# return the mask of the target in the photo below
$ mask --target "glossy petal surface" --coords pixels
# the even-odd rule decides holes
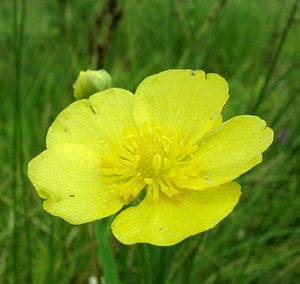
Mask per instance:
[[[102,184],[100,173],[100,157],[94,152],[83,146],[74,144],[65,143],[56,145],[46,150],[36,157],[29,163],[28,170],[28,174],[39,196],[45,199],[44,204],[44,209],[51,214],[62,218],[72,224],[80,224],[96,220],[113,214],[122,208],[124,203],[116,192],[108,187]]]
[[[53,215],[58,216],[73,224],[85,223],[112,215],[121,209],[123,205],[135,201],[136,206],[127,208],[116,217],[112,225],[113,232],[117,239],[125,244],[146,243],[163,246],[173,245],[188,237],[205,231],[213,227],[230,213],[239,200],[241,186],[231,181],[261,162],[263,153],[273,141],[273,131],[267,127],[265,121],[255,116],[237,116],[222,124],[221,111],[228,98],[228,83],[218,74],[207,74],[200,70],[169,70],[147,77],[138,87],[135,95],[123,89],[113,88],[93,95],[89,98],[74,102],[59,114],[49,129],[47,136],[47,149],[29,163],[28,174],[39,196],[44,199],[44,209]]]
[[[267,127],[265,121],[256,116],[251,116],[246,115],[235,117],[227,121],[209,133],[201,142],[195,155],[199,161],[200,174],[196,177],[192,178],[187,181],[187,187],[195,189],[202,189],[207,187],[214,186],[233,180],[253,167],[262,161],[262,153],[269,147],[273,140],[273,131]]]
[[[222,77],[216,74],[207,74],[200,70],[196,71],[188,70],[169,70],[148,77],[138,86],[134,103],[134,115],[137,125],[150,124],[154,122],[166,127],[172,130],[172,126],[184,131],[190,140],[198,140],[212,128],[221,123],[221,117],[220,113],[228,98],[228,84]]]
[[[150,202],[145,198],[139,205],[127,209],[120,213],[113,222],[112,227],[114,235],[123,243],[127,245],[144,242],[162,246],[172,245],[190,236],[207,230],[213,227],[230,213],[239,200],[240,192],[240,186],[236,183],[232,182],[216,187],[201,191],[187,191],[183,197],[181,202],[173,202],[168,199],[161,199],[156,203]]]
[[[133,94],[126,90],[115,88],[113,88],[93,95],[88,99],[80,100],[73,103],[61,112],[57,117],[49,129],[47,136],[47,147],[57,144],[67,142],[72,143],[81,144],[97,152],[101,152],[104,149],[108,149],[108,145],[109,141],[119,139],[124,127],[130,125],[134,125],[132,113],[133,111]]]

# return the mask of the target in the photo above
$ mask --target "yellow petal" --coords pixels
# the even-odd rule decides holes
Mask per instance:
[[[192,140],[199,139],[205,134],[214,126],[221,123],[221,118],[220,113],[228,98],[228,84],[222,77],[216,74],[206,74],[202,71],[182,70],[168,70],[146,78],[137,88],[134,104],[134,114],[135,120],[138,126],[146,122],[150,123],[155,122],[162,125],[166,125],[171,128],[175,126],[178,129],[183,129]]]
[[[235,117],[224,123],[209,133],[201,142],[199,146],[198,151],[195,155],[199,161],[201,170],[200,175],[196,178],[188,180],[186,186],[193,189],[201,189],[210,186],[215,186],[233,180],[253,167],[262,161],[262,153],[269,147],[273,140],[273,131],[267,127],[265,121],[256,116],[251,116],[246,115]]]
[[[65,143],[54,146],[46,150],[29,162],[28,170],[28,174],[40,197],[44,198],[44,209],[51,214],[60,217],[73,224],[80,224],[100,219],[113,214],[119,210],[124,204],[117,193],[106,186],[103,186],[100,176],[100,157],[92,151],[83,146],[74,144]]]
[[[174,202],[167,198],[159,199],[157,203],[149,202],[146,197],[138,206],[129,208],[120,213],[113,222],[112,227],[113,233],[119,241],[127,245],[137,243],[150,243],[155,245],[166,246],[175,244],[188,237],[207,230],[213,227],[230,213],[239,200],[240,192],[240,186],[234,182],[200,191],[188,191],[181,202]]]
[[[104,148],[108,149],[107,142],[110,140],[119,140],[119,138],[122,133],[123,126],[134,125],[132,113],[133,111],[133,94],[125,90],[116,88],[112,88],[91,96],[88,100],[80,100],[73,103],[61,112],[57,117],[50,128],[47,135],[47,147],[50,147],[56,144],[67,142],[81,144],[97,152],[101,151]]]

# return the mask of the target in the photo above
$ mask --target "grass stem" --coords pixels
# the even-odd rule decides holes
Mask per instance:
[[[105,281],[106,284],[119,284],[120,282],[117,270],[117,267],[112,248],[110,243],[109,232],[107,228],[107,224],[102,220],[95,223],[96,246],[96,253],[97,257],[101,260],[101,265],[102,263],[104,273]]]
[[[265,96],[268,89],[269,85],[280,55],[285,42],[289,31],[294,21],[294,18],[299,4],[299,0],[295,0],[294,4],[291,9],[284,29],[279,40],[279,42],[276,49],[269,68],[267,71],[266,76],[264,80],[264,82],[256,99],[252,105],[250,111],[252,113],[257,113],[257,110],[266,96]]]
[[[13,15],[13,20],[14,50],[14,87],[15,85],[13,101],[13,117],[12,158],[12,201],[14,225],[13,228],[12,253],[13,257],[13,279],[14,283],[19,283],[19,262],[18,258],[19,252],[19,235],[17,223],[19,219],[17,211],[18,201],[18,190],[22,188],[22,202],[25,221],[25,234],[26,258],[28,270],[26,282],[30,283],[32,282],[31,273],[31,258],[30,243],[29,230],[25,197],[25,193],[23,183],[23,157],[21,144],[22,140],[22,125],[21,104],[22,66],[23,44],[26,9],[26,0],[19,1],[15,0],[12,5]]]
[[[152,282],[152,276],[150,262],[149,252],[147,244],[139,244],[137,245],[138,255],[139,268],[140,276],[140,283],[145,284],[151,284]]]
[[[26,265],[27,269],[26,278],[26,283],[32,283],[32,264],[31,241],[29,226],[27,193],[24,183],[26,173],[25,166],[22,143],[23,139],[23,125],[21,101],[22,91],[22,69],[24,46],[24,37],[26,14],[26,0],[18,1],[14,0],[14,11],[15,57],[15,81],[16,79],[14,118],[15,116],[15,127],[14,125],[15,140],[14,147],[16,155],[14,158],[17,159],[16,164],[16,168],[18,177],[14,180],[18,183],[16,187],[21,189],[21,197],[20,201],[22,204],[22,213],[24,220],[24,238],[25,236]]]

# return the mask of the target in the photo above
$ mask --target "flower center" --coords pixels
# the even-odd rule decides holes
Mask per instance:
[[[155,124],[151,126],[145,124],[137,130],[135,127],[127,127],[123,129],[122,139],[118,142],[110,142],[111,153],[104,153],[102,157],[102,165],[101,172],[105,182],[116,189],[125,200],[129,202],[134,199],[139,195],[143,188],[146,188],[147,198],[153,201],[157,201],[160,196],[166,196],[175,201],[180,200],[183,191],[185,180],[192,176],[196,176],[199,172],[199,164],[193,153],[197,150],[197,145],[188,142],[188,137],[182,132],[175,128],[170,129]]]

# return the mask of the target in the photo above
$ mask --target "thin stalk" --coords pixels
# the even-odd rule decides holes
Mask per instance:
[[[255,113],[255,109],[256,111],[260,105],[265,97],[266,92],[269,86],[270,81],[282,50],[283,46],[285,42],[289,31],[293,23],[296,12],[299,4],[299,0],[295,0],[294,4],[292,7],[284,29],[279,40],[279,42],[273,57],[269,68],[267,71],[263,86],[262,87],[256,99],[252,105],[250,111],[251,113]]]
[[[186,270],[187,263],[188,259],[193,260],[191,256],[196,249],[200,246],[201,246],[203,242],[206,235],[207,234],[203,234],[198,237],[196,237],[189,242],[186,242],[182,244],[182,246],[177,249],[173,257],[173,261],[168,273],[166,283],[172,283],[172,280],[173,282],[175,276],[180,269]],[[183,274],[187,275],[190,271],[185,271]],[[185,282],[188,283],[188,278],[185,278]],[[199,241],[200,239],[201,237],[201,241]]]
[[[169,66],[172,66],[173,60],[172,55],[174,50],[173,46],[174,40],[173,32],[174,28],[173,29],[174,24],[173,20],[174,18],[173,14],[174,8],[174,2],[175,1],[171,0],[168,3],[168,18],[167,16],[168,29],[167,38],[168,42],[167,59]]]
[[[55,251],[54,246],[55,248],[54,241],[54,236],[56,232],[56,229],[55,218],[50,218],[50,231],[48,247],[48,258],[47,271],[47,275],[45,281],[48,284],[53,284],[54,282],[54,267]]]
[[[13,112],[13,125],[12,148],[12,196],[13,218],[14,222],[13,227],[12,250],[13,260],[13,283],[19,283],[19,263],[18,256],[19,244],[18,240],[19,232],[17,224],[19,219],[17,210],[18,200],[18,196],[17,194],[18,190],[21,186],[21,163],[22,159],[21,154],[21,147],[20,143],[21,139],[21,117],[20,113],[21,107],[20,101],[21,91],[21,78],[22,46],[24,30],[25,12],[25,6],[23,1],[20,2],[16,0],[12,2],[13,20],[13,31],[15,47],[14,48],[14,70],[15,74],[14,83]]]
[[[159,247],[159,252],[160,250],[158,261],[158,266],[156,266],[156,270],[155,272],[157,276],[156,277],[156,281],[159,283],[164,283],[166,271],[167,252],[167,248],[163,247]]]
[[[137,245],[138,255],[139,269],[141,282],[139,283],[146,284],[151,284],[152,282],[152,275],[151,270],[149,253],[147,244],[139,244]]]
[[[19,154],[20,176],[20,183],[22,191],[22,201],[23,209],[22,211],[24,222],[25,243],[26,257],[26,266],[28,270],[27,273],[27,283],[32,283],[32,260],[31,241],[30,226],[28,214],[29,209],[28,206],[28,194],[24,185],[25,181],[26,171],[26,164],[24,160],[24,154],[22,146],[22,142],[24,141],[23,136],[23,128],[22,109],[20,106],[19,113],[19,119],[20,131],[19,138],[20,136],[19,144],[20,150]],[[26,0],[22,0],[21,5],[20,36],[19,49],[20,62],[19,69],[19,73],[20,86],[22,85],[21,82],[22,78],[21,77],[22,67],[24,39],[24,34],[26,15]],[[20,99],[22,94],[20,89]]]
[[[287,101],[283,103],[282,104],[280,108],[277,112],[275,117],[273,119],[270,125],[272,125],[272,128],[275,129],[275,128],[280,121],[283,116],[284,118],[284,114],[290,110],[290,107],[294,102],[297,98],[297,96],[300,92],[300,88],[299,88],[295,90],[291,92],[290,91],[291,95],[289,95]]]
[[[102,220],[96,222],[95,223],[96,248],[96,253],[97,257],[101,260],[101,263],[103,267],[105,282],[107,284],[119,284],[120,282],[118,274],[117,269],[116,263],[111,245],[109,241],[110,239],[109,231],[107,229],[107,224]]]
[[[251,239],[253,240],[250,240],[246,247],[245,253],[244,251],[243,254],[243,260],[236,272],[236,279],[237,283],[240,283],[246,277],[245,274],[247,266],[254,249],[256,248],[256,244],[259,243],[259,239],[255,238]],[[253,204],[257,204],[256,203],[262,194],[258,191],[255,191],[256,194],[253,194],[252,200]]]
[[[195,34],[195,39],[198,41],[203,35],[210,27],[214,22],[217,18],[219,14],[226,5],[228,1],[229,0],[220,0],[219,2],[215,3],[215,4],[212,8],[208,16],[202,24],[197,30]]]
[[[23,50],[24,34],[26,14],[26,0],[16,1],[13,2],[13,26],[15,41],[14,53],[15,75],[15,88],[14,105],[13,128],[13,150],[13,188],[12,192],[13,196],[14,226],[13,248],[14,264],[13,263],[14,271],[14,279],[15,283],[19,283],[18,274],[19,274],[18,267],[18,231],[16,223],[19,219],[15,210],[18,202],[17,191],[19,188],[21,192],[22,213],[24,220],[25,243],[26,257],[25,261],[27,269],[26,278],[26,283],[32,283],[32,259],[30,243],[30,235],[28,217],[27,196],[24,185],[24,178],[25,172],[23,166],[25,165],[23,157],[22,144],[22,114],[21,101],[22,89],[21,91],[22,83],[22,70]]]
[[[13,107],[13,126],[12,149],[12,197],[13,219],[13,235],[11,249],[12,249],[13,283],[19,283],[18,276],[18,229],[16,224],[18,219],[17,208],[17,190],[18,182],[17,184],[18,175],[18,171],[17,167],[18,157],[17,149],[18,139],[18,126],[17,122],[19,103],[19,89],[17,77],[14,79],[16,80],[15,85]],[[17,10],[16,0],[14,1],[13,8],[13,31],[15,38],[15,43],[18,38]],[[18,58],[17,49],[17,45],[15,48],[15,59],[14,57],[16,67],[17,67]],[[17,68],[15,69],[16,75],[18,75]]]
[[[295,59],[295,62],[294,62],[287,68],[285,72],[284,72],[278,77],[274,83],[269,86],[269,88],[268,92],[272,92],[277,87],[279,83],[285,80],[290,74],[292,72],[296,69],[300,67],[300,59]]]
[[[93,275],[95,275],[98,280],[99,277],[97,261],[95,246],[95,240],[94,227],[92,223],[91,222],[88,226],[88,237],[90,244],[90,248],[91,262],[93,269]]]

